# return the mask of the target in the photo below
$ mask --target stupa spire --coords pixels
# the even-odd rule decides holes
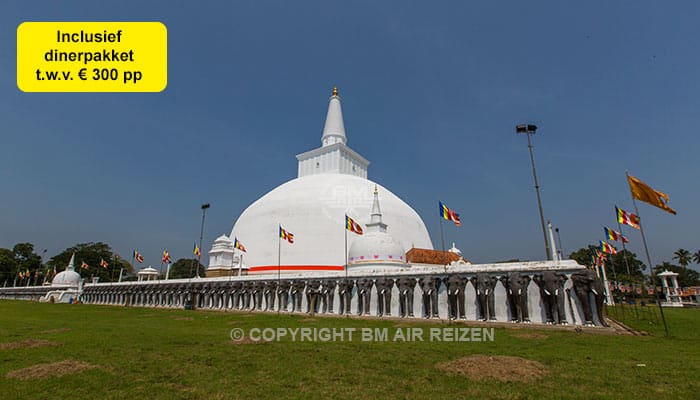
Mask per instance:
[[[329,105],[322,136],[322,146],[328,146],[339,142],[345,144],[347,143],[345,132],[341,106],[337,88],[335,85],[329,101]]]
[[[382,221],[382,215],[379,202],[378,191],[377,185],[375,185],[374,192],[374,196],[373,203],[371,211],[371,216],[370,223],[366,225],[369,232],[373,231],[386,232],[387,225]]]
[[[71,257],[68,265],[66,269],[68,271],[73,271],[75,270],[74,266],[75,254],[74,252]]]

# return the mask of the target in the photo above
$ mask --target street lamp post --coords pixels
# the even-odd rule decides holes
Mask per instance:
[[[199,247],[200,255],[199,257],[201,261],[201,258],[202,244],[203,238],[203,234],[205,218],[206,209],[210,208],[210,203],[206,203],[201,205],[202,215],[202,219],[200,232]],[[197,266],[197,271],[196,276],[199,277],[199,276],[200,263],[198,259]]]
[[[541,199],[535,165],[533,149],[531,142],[530,135],[534,135],[537,129],[537,125],[527,124],[521,124],[516,126],[516,133],[522,133],[526,134],[532,167],[537,199],[539,212],[541,221],[541,225],[547,260],[551,260],[552,256],[547,236],[542,207]]]

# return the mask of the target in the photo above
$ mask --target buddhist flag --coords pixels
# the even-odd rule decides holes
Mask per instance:
[[[134,250],[133,255],[133,259],[138,262],[141,263],[142,263],[144,259],[142,255],[136,250]]]
[[[346,229],[355,233],[362,236],[363,232],[362,227],[351,218],[349,216],[345,215],[345,223]]]
[[[618,241],[622,241],[624,243],[628,243],[629,241],[626,237],[621,234],[621,233],[609,228],[605,227],[604,226],[604,231],[606,236],[608,240]]]
[[[294,235],[291,233],[287,231],[280,226],[279,227],[279,237],[286,240],[291,244],[295,243],[294,242]]]
[[[453,210],[450,209],[446,206],[443,203],[439,202],[439,212],[441,217],[446,220],[453,221],[457,227],[461,226],[461,221],[458,213],[457,213]]]
[[[200,260],[201,258],[201,252],[198,246],[195,241],[194,245],[193,254],[197,256]]]
[[[640,220],[638,216],[632,213],[627,212],[615,206],[617,217],[618,223],[630,226],[636,229],[640,229]]]
[[[600,248],[603,253],[612,254],[617,254],[617,251],[615,247],[604,241],[600,241]]]
[[[109,264],[103,259],[101,259],[100,264],[100,266],[106,269],[107,269],[107,268]]]
[[[171,263],[171,258],[169,253],[166,248],[165,250],[164,248],[162,257],[162,261],[164,264],[168,264]]]
[[[595,251],[596,255],[596,266],[603,267],[605,266],[605,259],[604,254],[597,250]]]
[[[234,248],[240,250],[244,252],[246,252],[246,249],[242,243],[235,238],[234,241]]]
[[[86,262],[82,261],[81,266],[82,269],[88,269],[89,267],[89,266]]]
[[[637,199],[662,209],[663,210],[675,215],[676,211],[667,205],[669,199],[668,195],[662,192],[655,190],[640,180],[630,175],[627,175],[628,181],[633,197]]]

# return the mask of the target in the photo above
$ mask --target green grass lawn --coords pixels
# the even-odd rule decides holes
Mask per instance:
[[[700,397],[698,366],[700,362],[700,309],[666,309],[671,336],[665,338],[660,323],[628,315],[624,322],[633,327],[649,332],[650,336],[620,336],[537,329],[496,328],[494,342],[363,342],[356,336],[353,342],[296,342],[288,341],[234,345],[229,336],[231,328],[276,327],[359,328],[409,326],[428,328],[440,324],[389,320],[365,320],[268,314],[231,313],[81,305],[45,304],[20,301],[0,301],[0,344],[32,339],[56,342],[55,346],[10,349],[0,347],[0,384],[3,399],[46,398],[124,399],[131,398],[169,399],[288,398],[487,398],[508,399],[531,398],[572,398],[687,399]],[[516,356],[540,362],[549,370],[545,377],[528,383],[507,383],[491,380],[472,380],[464,376],[446,373],[436,368],[437,364],[475,354]],[[22,380],[8,377],[9,372],[39,364],[75,360],[94,364],[97,368],[62,376]]]

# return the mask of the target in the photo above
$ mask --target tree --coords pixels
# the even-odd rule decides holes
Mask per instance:
[[[30,284],[41,284],[40,278],[43,279],[44,273],[42,266],[42,260],[40,256],[34,252],[34,245],[30,243],[18,243],[11,249],[0,249],[0,286],[17,284],[26,285],[28,279]],[[27,270],[30,274],[26,277],[20,278],[19,272],[26,274]]]
[[[206,267],[200,263],[198,259],[193,259],[179,258],[175,263],[171,265],[169,276],[169,279],[179,279],[192,278],[196,276],[197,264],[199,263],[199,271],[205,271]]]
[[[642,282],[644,278],[643,272],[647,267],[638,259],[636,254],[626,250],[620,250],[616,255],[607,255],[606,265],[608,278],[611,279],[615,276],[620,280],[632,282]],[[599,250],[599,246],[594,245],[590,245],[586,248],[582,248],[570,254],[569,258],[574,260],[583,265],[592,266],[592,257]],[[627,274],[627,265],[629,265],[630,275]]]
[[[14,252],[10,249],[0,248],[0,286],[4,286],[7,281],[7,285],[12,285],[16,276],[18,271],[17,262],[14,256]]]
[[[80,243],[68,248],[51,258],[46,264],[60,272],[66,268],[72,255],[75,254],[75,269],[83,278],[99,277],[101,282],[106,282],[117,281],[122,267],[128,273],[133,272],[133,268],[129,262],[114,254],[108,244],[100,242]],[[102,260],[108,263],[107,268],[102,267],[100,264]],[[83,263],[87,264],[87,268],[81,268]]]
[[[700,285],[700,275],[698,272],[685,267],[675,265],[668,262],[664,262],[661,264],[656,266],[654,270],[655,274],[661,273],[665,270],[671,271],[679,274],[678,277],[678,283],[680,287],[685,287],[696,286]],[[661,282],[657,281],[657,286]]]
[[[700,264],[700,250],[699,250],[693,254],[693,259],[696,264]]]
[[[692,257],[691,253],[687,250],[682,248],[677,250],[674,254],[673,259],[677,261],[681,266],[685,267],[689,266],[688,265],[691,261]]]

